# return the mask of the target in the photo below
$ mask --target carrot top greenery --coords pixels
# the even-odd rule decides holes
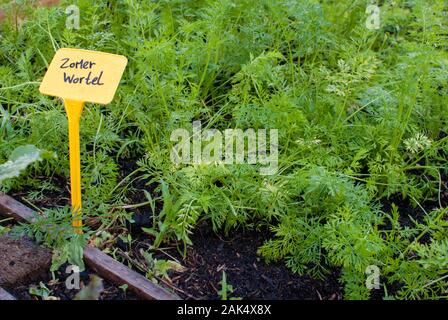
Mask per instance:
[[[64,109],[58,100],[39,94],[38,86],[56,50],[63,47],[103,51],[127,56],[129,62],[113,102],[109,106],[86,105],[81,121],[81,154],[84,215],[98,222],[91,237],[99,245],[118,237],[132,243],[126,226],[132,219],[131,208],[143,207],[152,224],[144,229],[154,251],[164,243],[176,243],[183,255],[199,222],[208,220],[216,232],[224,233],[237,228],[272,230],[272,237],[257,250],[266,261],[282,261],[295,273],[324,279],[330,270],[338,269],[345,299],[370,299],[373,291],[365,284],[373,265],[380,271],[380,297],[400,299],[446,298],[448,287],[448,196],[447,192],[448,118],[448,8],[445,0],[411,0],[379,1],[379,27],[368,28],[371,1],[261,0],[86,1],[63,1],[59,7],[42,8],[24,5],[26,16],[18,26],[6,22],[13,12],[10,4],[0,5],[6,17],[0,27],[0,164],[8,161],[13,150],[22,145],[32,145],[57,155],[32,164],[19,178],[2,180],[1,191],[28,190],[27,199],[32,202],[50,191],[61,195],[67,190],[54,182],[54,177],[69,178],[67,123]],[[171,139],[172,132],[180,128],[192,133],[194,121],[201,121],[203,131],[212,128],[220,132],[230,129],[278,130],[278,171],[269,175],[260,174],[261,163],[227,163],[223,162],[173,163],[171,153],[176,142]],[[80,29],[67,29],[65,8],[74,2],[80,9]],[[47,209],[49,216],[61,214],[61,209]]]

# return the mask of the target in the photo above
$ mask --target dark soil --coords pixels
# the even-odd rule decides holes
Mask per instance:
[[[39,191],[32,187],[25,187],[20,190],[15,190],[9,193],[13,197],[24,204],[29,206],[28,202],[39,208],[48,208],[62,207],[66,206],[70,204],[70,187],[69,183],[65,177],[57,175],[53,175],[52,177],[37,177],[35,181],[41,181],[53,185],[54,190],[48,190]],[[34,192],[39,192],[39,196],[35,197],[30,197],[30,194],[36,193]],[[36,186],[38,183],[36,182]]]
[[[129,185],[129,189],[126,196],[129,201],[129,204],[136,204],[143,203],[148,201],[143,191],[144,190],[151,194],[156,199],[159,195],[154,184],[149,184],[147,180],[140,177],[140,179],[137,174],[129,178],[132,182]],[[151,205],[147,205],[126,209],[132,213],[132,217],[133,223],[127,224],[127,228],[131,230],[133,228],[148,227],[152,226],[153,220],[151,214]],[[118,179],[120,181],[128,177],[133,172],[138,169],[137,161],[144,155],[138,155],[131,159],[119,159],[118,163],[121,169]],[[156,201],[156,211],[159,212],[162,208],[162,203]]]
[[[219,298],[218,291],[222,289],[220,283],[224,271],[226,272],[227,282],[233,286],[234,291],[230,296],[248,299],[277,299],[281,300],[294,299],[333,300],[342,298],[342,288],[337,280],[339,274],[336,270],[324,281],[316,280],[306,276],[300,276],[291,272],[282,262],[268,264],[257,253],[257,249],[268,239],[273,238],[269,232],[241,231],[237,230],[225,238],[221,238],[214,233],[210,225],[204,224],[197,228],[192,240],[194,244],[189,250],[185,264],[188,269],[177,281],[179,287],[188,292],[201,298],[212,299]]]
[[[435,209],[442,207],[446,207],[448,204],[448,176],[444,172],[441,177],[440,190],[436,200],[428,200],[420,204],[423,208],[423,209],[416,203],[411,201],[409,198],[405,198],[400,194],[394,194],[387,198],[382,199],[381,204],[382,210],[385,212],[392,212],[392,204],[396,205],[398,209],[399,215],[398,221],[401,227],[405,227],[412,228],[416,226],[416,223],[423,223],[426,215],[425,211],[430,212]],[[429,242],[429,234],[427,234],[418,241],[421,243],[425,243]],[[387,221],[382,230],[391,230],[391,225],[390,221]]]
[[[193,246],[188,247],[186,259],[182,260],[181,256],[175,247],[163,251],[167,254],[159,253],[155,258],[164,259],[177,258],[186,269],[181,273],[172,274],[171,278],[174,287],[180,289],[178,293],[183,299],[220,299],[221,281],[225,271],[228,282],[233,288],[233,293],[228,293],[230,297],[247,299],[262,300],[268,299],[289,300],[293,299],[308,300],[335,300],[342,299],[342,288],[338,282],[338,271],[336,270],[323,281],[313,279],[309,277],[296,275],[282,263],[266,263],[263,258],[257,255],[257,249],[268,239],[273,236],[267,231],[260,232],[237,230],[222,238],[212,231],[212,226],[205,222],[196,227],[192,236]],[[148,245],[152,242],[141,234],[133,253],[137,254],[139,248],[145,247],[145,241]]]
[[[424,222],[425,212],[417,204],[413,204],[409,199],[403,199],[402,194],[395,194],[386,199],[381,200],[382,210],[385,212],[390,212],[392,209],[392,204],[395,204],[398,208],[399,216],[398,221],[402,227],[415,227],[414,221],[420,223]],[[423,206],[426,211],[429,212],[439,207],[438,201],[426,201]],[[441,203],[443,207],[448,203],[448,192],[441,192]]]

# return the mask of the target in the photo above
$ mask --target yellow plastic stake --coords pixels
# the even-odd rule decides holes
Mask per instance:
[[[84,103],[80,101],[68,100],[64,100],[64,103],[68,119],[69,131],[69,142],[70,164],[71,197],[73,224],[76,233],[82,233],[82,215],[81,210],[82,206],[81,191],[81,180],[80,157],[80,149],[79,126],[81,114],[83,109]]]
[[[80,153],[79,124],[82,111],[85,102],[107,104],[111,102],[115,93],[127,63],[127,58],[123,56],[100,52],[76,49],[62,48],[57,51],[44,77],[39,89],[41,93],[63,98],[68,119],[69,133],[70,172],[73,225],[76,233],[82,233],[82,215],[81,211],[82,205],[81,182]]]

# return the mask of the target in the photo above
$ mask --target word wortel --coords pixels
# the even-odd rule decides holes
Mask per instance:
[[[171,160],[176,164],[209,164],[213,163],[236,164],[244,164],[242,163],[268,165],[260,168],[260,175],[271,175],[276,173],[278,168],[278,129],[269,129],[270,155],[267,154],[267,129],[258,129],[257,132],[253,129],[248,129],[244,131],[241,129],[225,129],[223,138],[223,133],[216,129],[201,130],[201,121],[193,121],[193,133],[191,136],[189,131],[185,129],[177,129],[172,132],[170,139],[172,141],[180,141],[172,148],[171,155]],[[191,160],[190,153],[191,144],[193,149]],[[225,154],[223,162],[223,148]],[[245,150],[247,145],[247,157]]]

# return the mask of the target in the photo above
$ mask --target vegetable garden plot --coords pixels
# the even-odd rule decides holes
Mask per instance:
[[[372,5],[370,1],[193,1],[155,2],[78,0],[70,11],[66,0],[51,8],[35,7],[36,1],[26,1],[18,8],[12,3],[1,4],[0,66],[0,189],[41,214],[33,223],[0,229],[2,233],[26,234],[53,251],[52,268],[84,264],[83,252],[95,246],[148,279],[168,288],[183,298],[376,299],[446,299],[448,287],[447,139],[448,99],[447,1],[393,1]],[[69,123],[61,101],[38,92],[53,61],[63,47],[121,55],[129,60],[122,77],[115,79],[114,96],[101,93],[102,100],[80,98],[79,86],[97,90],[109,78],[98,69],[100,62],[87,57],[62,57],[59,66],[64,84],[63,95],[53,92],[55,81],[41,91],[72,100],[86,101],[80,121],[79,184],[70,164]],[[288,296],[279,293],[292,280]],[[264,271],[256,278],[253,264]],[[83,226],[79,224],[81,198]],[[73,216],[78,233],[73,233]]]

